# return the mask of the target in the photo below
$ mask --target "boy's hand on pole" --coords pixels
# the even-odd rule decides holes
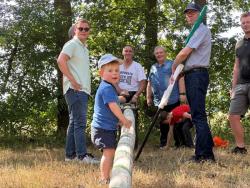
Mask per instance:
[[[132,121],[131,121],[126,118],[125,119],[124,123],[123,121],[122,124],[124,127],[129,129],[132,125]]]

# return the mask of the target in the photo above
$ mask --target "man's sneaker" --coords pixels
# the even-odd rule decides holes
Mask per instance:
[[[166,145],[164,146],[160,146],[160,148],[158,149],[163,150],[167,149],[167,147]]]
[[[244,146],[243,148],[237,146],[233,149],[232,150],[231,152],[235,154],[247,154],[247,150]]]
[[[83,156],[79,156],[77,159],[79,162],[89,164],[98,164],[101,162],[99,160],[95,158],[92,154],[88,153]]]
[[[165,149],[167,144],[168,143],[161,142],[160,145],[160,149]]]
[[[166,143],[160,143],[159,149],[163,150],[166,149]]]
[[[66,156],[65,158],[65,162],[69,162],[74,161],[77,159],[75,155],[73,156]]]
[[[214,156],[215,155],[205,156],[194,156],[196,155],[193,156],[189,159],[183,162],[188,162],[199,163],[203,163],[207,162],[214,163],[216,162]]]
[[[101,181],[100,179],[98,183],[101,185],[109,184],[110,183],[110,179],[101,179]]]

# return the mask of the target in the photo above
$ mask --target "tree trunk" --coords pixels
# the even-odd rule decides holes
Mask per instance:
[[[68,40],[68,30],[72,24],[72,11],[71,7],[70,0],[54,0],[55,18],[55,30],[56,48],[58,56],[63,46]],[[57,99],[58,103],[57,108],[57,133],[60,134],[65,134],[68,124],[68,112],[66,103],[63,95],[62,84],[62,74],[58,68],[57,64],[56,66],[57,72]]]
[[[18,52],[18,41],[15,41],[14,46],[14,47],[11,51],[10,57],[9,58],[7,62],[7,72],[4,79],[2,86],[0,92],[1,90],[1,95],[5,94],[6,90],[6,87],[9,80],[9,78],[11,75],[13,66],[13,62],[15,57]]]
[[[195,3],[199,5],[201,6],[199,7],[202,7],[207,4],[207,1],[205,0],[195,0]],[[206,17],[205,15],[203,23],[206,24]]]
[[[145,12],[146,25],[145,32],[145,55],[146,53],[145,62],[146,60],[145,65],[147,69],[148,71],[155,59],[153,53],[154,47],[157,46],[157,34],[158,30],[157,19],[157,0],[145,0],[146,7]]]

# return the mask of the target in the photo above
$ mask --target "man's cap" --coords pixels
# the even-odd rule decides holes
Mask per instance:
[[[99,69],[104,65],[109,63],[113,61],[116,61],[120,64],[124,63],[123,62],[122,60],[116,57],[111,54],[106,54],[102,56],[101,57],[98,62],[98,67]]]
[[[185,14],[188,10],[193,10],[201,12],[199,11],[201,11],[201,7],[198,5],[194,3],[189,3],[184,11]]]

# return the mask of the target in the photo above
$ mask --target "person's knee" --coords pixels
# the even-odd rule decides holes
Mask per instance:
[[[82,120],[75,120],[74,123],[74,129],[76,130],[77,129],[81,129],[79,130],[84,129],[86,128],[86,121]]]
[[[103,157],[105,157],[107,159],[113,159],[114,158],[115,150],[114,148],[106,148],[104,149],[103,150]]]
[[[231,122],[238,121],[240,121],[240,115],[235,115],[229,114],[228,116],[228,120]]]

